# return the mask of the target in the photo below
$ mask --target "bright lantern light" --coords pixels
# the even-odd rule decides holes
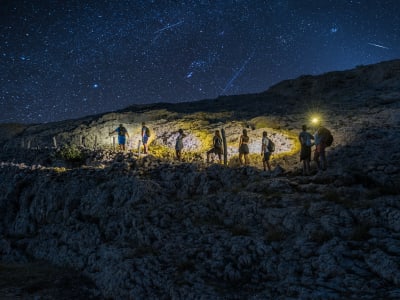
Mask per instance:
[[[311,120],[312,123],[315,124],[319,123],[319,118],[315,117],[314,116]]]

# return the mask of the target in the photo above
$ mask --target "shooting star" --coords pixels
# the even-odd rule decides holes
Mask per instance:
[[[164,31],[175,27],[180,25],[184,23],[183,19],[182,21],[180,21],[176,23],[169,25],[166,26],[154,32],[154,34],[160,33]]]
[[[374,46],[379,48],[388,49],[390,49],[388,47],[381,45],[372,43],[368,43],[369,45]]]
[[[222,94],[225,94],[227,90],[231,87],[233,83],[239,76],[242,73],[246,66],[250,61],[253,57],[255,52],[254,50],[251,55],[249,57],[242,65],[240,69],[234,74],[230,80],[226,85],[222,92]]]

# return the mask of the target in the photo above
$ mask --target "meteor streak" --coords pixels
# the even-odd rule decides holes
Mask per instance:
[[[222,94],[225,94],[228,89],[230,88],[233,83],[239,76],[242,73],[246,66],[253,57],[255,52],[254,50],[253,52],[247,60],[242,64],[241,68],[237,71],[226,85],[222,92]]]
[[[169,25],[166,26],[154,32],[154,34],[156,34],[172,28],[180,25],[184,23],[183,19],[182,21],[180,21],[176,23]]]
[[[386,49],[390,49],[388,47],[381,45],[372,43],[368,43],[369,45],[381,48]]]

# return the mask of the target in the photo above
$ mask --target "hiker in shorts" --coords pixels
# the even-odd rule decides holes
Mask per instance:
[[[145,122],[142,122],[141,137],[142,135],[143,150],[144,152],[142,153],[147,154],[148,152],[148,145],[147,145],[149,137],[149,130],[146,126]]]
[[[117,128],[113,131],[108,134],[112,134],[116,132],[118,135],[118,139],[119,149],[123,151],[125,151],[126,137],[126,135],[129,139],[129,135],[127,129],[122,125],[124,124],[120,124],[118,128]]]
[[[320,126],[317,131],[314,135],[314,140],[316,148],[315,147],[314,155],[314,159],[313,159],[316,163],[318,167],[319,170],[325,170],[327,169],[326,150],[325,152],[326,146],[326,130],[324,127]]]
[[[175,151],[176,149],[176,159],[179,161],[183,160],[182,159],[183,140],[183,139],[186,135],[183,133],[183,129],[179,129],[178,132],[179,133],[176,140]]]
[[[222,139],[219,130],[216,130],[213,139],[213,147],[208,151],[207,152],[207,163],[209,163],[209,159],[211,154],[217,154],[219,159],[219,163],[223,162],[222,161],[222,155],[223,151],[222,146]]]
[[[300,156],[300,163],[302,160],[303,164],[303,175],[310,175],[310,170],[311,152],[311,148],[313,144],[311,140],[314,140],[314,136],[308,132],[307,131],[307,127],[308,126],[304,125],[302,126],[302,130],[299,134],[299,138],[298,136],[301,145]]]
[[[242,164],[248,165],[249,163],[248,155],[249,153],[249,149],[248,144],[249,142],[249,138],[247,134],[247,130],[245,129],[243,129],[242,134],[240,137],[239,142],[239,159],[240,165],[244,165]],[[244,163],[243,160],[243,156],[244,158]]]
[[[263,169],[265,172],[267,167],[270,172],[271,172],[270,159],[272,153],[270,150],[268,146],[271,142],[267,135],[267,132],[265,131],[264,130],[263,134],[261,146],[261,154],[263,158],[262,160],[263,162]]]

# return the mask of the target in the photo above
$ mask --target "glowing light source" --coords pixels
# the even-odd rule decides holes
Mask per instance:
[[[313,124],[315,125],[318,124],[320,120],[319,117],[314,116],[314,117],[311,118],[312,125]]]

